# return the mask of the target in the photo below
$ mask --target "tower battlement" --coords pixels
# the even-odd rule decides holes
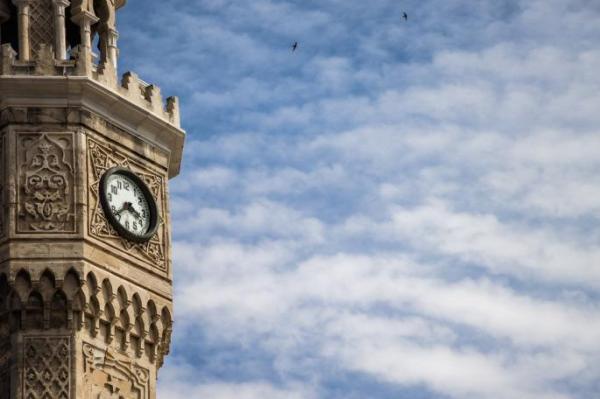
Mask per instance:
[[[66,79],[70,77],[86,77],[114,91],[133,103],[175,126],[180,128],[179,103],[177,97],[168,97],[164,102],[160,89],[156,86],[145,82],[132,72],[125,72],[120,80],[117,72],[118,50],[117,45],[118,33],[116,29],[116,11],[125,4],[125,0],[46,0],[0,0],[0,27],[1,55],[0,76],[50,76]],[[97,54],[91,46],[97,41]]]

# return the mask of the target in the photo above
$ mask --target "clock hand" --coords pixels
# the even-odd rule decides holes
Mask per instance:
[[[124,202],[122,207],[121,208],[121,209],[116,212],[115,211],[115,215],[120,215],[123,211],[128,210],[133,210],[132,204],[129,202]]]
[[[137,218],[141,218],[141,217],[140,213],[136,211],[131,203],[130,202],[129,209]]]

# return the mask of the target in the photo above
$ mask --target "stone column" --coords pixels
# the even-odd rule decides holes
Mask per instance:
[[[99,20],[97,17],[90,13],[87,12],[80,14],[77,18],[80,24],[81,39],[81,43],[84,48],[91,50],[91,25]]]
[[[73,22],[74,22],[80,26],[81,38],[81,43],[79,47],[78,66],[78,72],[83,75],[90,76],[92,71],[91,29],[91,25],[95,23],[99,20],[93,13],[87,11],[83,11],[72,17]]]
[[[107,53],[108,62],[111,62],[116,72],[117,69],[117,64],[118,54],[117,41],[119,36],[117,30],[109,28],[107,32],[107,39],[106,37],[107,42],[108,54]]]
[[[65,8],[70,5],[69,0],[53,0],[54,8],[55,36],[55,46],[56,58],[60,60],[66,60],[66,35],[65,12]]]
[[[30,44],[29,30],[30,14],[30,0],[13,0],[13,3],[17,6],[18,10],[18,18],[19,40],[19,61],[29,61],[31,57]]]

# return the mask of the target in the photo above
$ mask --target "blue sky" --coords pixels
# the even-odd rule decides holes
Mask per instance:
[[[254,0],[130,0],[119,16],[120,71],[132,70],[162,88],[163,94],[181,96],[183,125],[188,132],[182,174],[171,182],[175,267],[175,330],[171,354],[159,376],[160,399],[204,398],[219,399],[401,399],[589,399],[600,393],[600,172],[600,2],[589,0],[472,1]],[[290,52],[292,42],[299,41],[298,52]]]

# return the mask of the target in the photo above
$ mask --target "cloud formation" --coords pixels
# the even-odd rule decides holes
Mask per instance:
[[[600,391],[600,249],[600,131],[600,49],[600,6],[588,0],[435,1],[417,2],[334,0],[307,1],[149,0],[141,4],[129,4],[120,15],[122,66],[182,97],[183,119],[188,133],[182,174],[171,183],[175,265],[176,324],[173,351],[160,375],[160,397],[341,399],[367,398],[588,399]],[[294,54],[289,47],[296,39],[301,46]],[[139,24],[140,8],[147,19]],[[406,9],[410,20],[400,18]]]

